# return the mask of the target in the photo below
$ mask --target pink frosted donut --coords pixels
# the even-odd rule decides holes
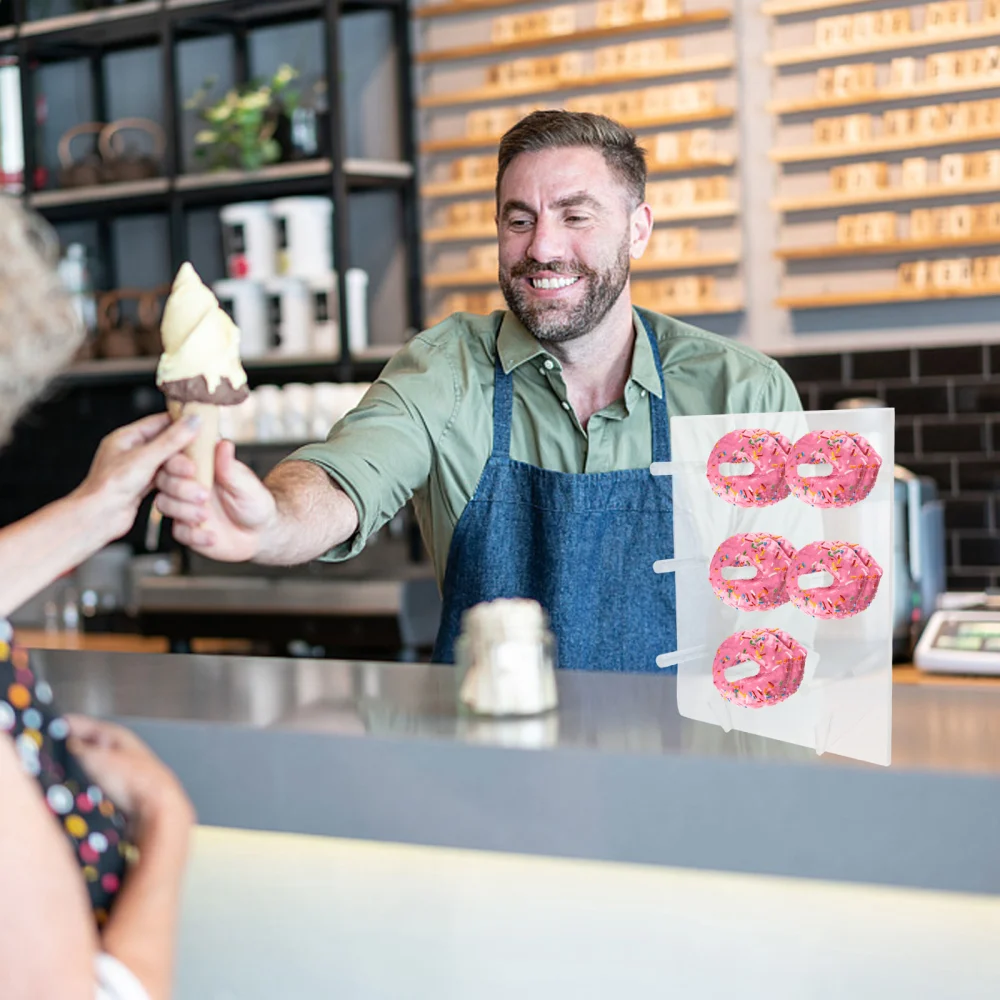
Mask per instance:
[[[819,618],[846,618],[866,610],[876,595],[883,571],[868,551],[859,545],[836,541],[821,541],[812,543],[798,550],[787,576],[787,587],[790,600],[798,609],[811,616]],[[801,587],[800,578],[808,574],[827,572],[834,578],[831,585],[823,587]]]
[[[719,646],[713,664],[713,683],[723,697],[740,706],[751,708],[763,707],[783,701],[795,693],[803,680],[807,652],[790,634],[775,628],[742,631],[730,636]],[[759,671],[753,676],[733,681],[726,680],[727,669],[745,662],[759,665]]]
[[[710,564],[709,579],[714,592],[723,602],[740,610],[749,611],[766,610],[785,604],[789,599],[785,584],[786,574],[795,555],[794,546],[782,537],[765,533],[747,533],[733,536],[725,540],[717,549]],[[724,571],[730,568],[741,569],[754,568],[757,574],[752,579],[725,579]]]
[[[821,507],[847,506],[860,502],[869,494],[876,481],[882,459],[863,436],[845,431],[817,431],[805,435],[793,444],[786,466],[786,481],[793,495],[812,506]],[[831,465],[833,470],[827,476],[808,476],[804,478],[798,473],[801,465],[815,465],[823,463]]]
[[[713,492],[722,499],[737,506],[746,507],[769,506],[782,500],[790,494],[785,479],[786,459],[792,446],[784,435],[763,429],[740,429],[726,434],[715,445],[708,460],[706,473]],[[720,466],[748,464],[753,466],[752,471],[743,475],[722,474]]]

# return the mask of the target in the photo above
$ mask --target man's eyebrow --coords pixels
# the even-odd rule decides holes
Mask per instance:
[[[554,207],[561,208],[574,207],[585,205],[599,211],[603,210],[602,204],[595,198],[586,192],[582,191],[565,196],[554,203]]]
[[[517,200],[508,200],[503,206],[501,212],[501,217],[506,218],[513,212],[517,211],[521,211],[533,216],[536,214],[531,206],[524,202]]]
[[[597,211],[603,211],[603,206],[596,198],[584,191],[580,191],[565,196],[554,202],[552,207],[560,209],[585,205]],[[501,210],[501,217],[506,219],[512,212],[521,211],[533,217],[537,214],[533,207],[524,202],[514,199],[506,201]]]

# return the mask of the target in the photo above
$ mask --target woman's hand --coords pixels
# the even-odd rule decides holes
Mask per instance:
[[[87,477],[73,494],[94,499],[100,504],[102,518],[110,539],[119,538],[131,528],[143,497],[150,491],[159,468],[194,440],[198,429],[198,418],[190,418],[174,423],[167,413],[150,416],[116,430],[103,439],[96,453]]]
[[[182,787],[173,772],[131,731],[115,724],[78,715],[66,716],[70,729],[68,747],[91,777],[126,814],[135,825],[140,849],[144,832],[158,824],[179,825],[187,829],[195,822],[193,809]]]

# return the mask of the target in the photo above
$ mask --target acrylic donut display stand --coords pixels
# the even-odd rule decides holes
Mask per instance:
[[[660,668],[676,667],[679,714],[705,723],[884,765],[890,763],[892,667],[892,569],[894,430],[892,409],[877,409],[717,415],[671,418],[672,462],[653,464],[651,474],[673,477],[675,552],[664,552],[652,572],[676,574],[677,648],[656,658]]]

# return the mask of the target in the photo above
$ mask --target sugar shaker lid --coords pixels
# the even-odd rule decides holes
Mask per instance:
[[[499,642],[514,638],[530,638],[538,636],[548,628],[548,618],[540,604],[534,600],[517,598],[511,599],[503,598],[478,604],[467,610],[462,617],[462,630],[473,639],[489,642]]]

